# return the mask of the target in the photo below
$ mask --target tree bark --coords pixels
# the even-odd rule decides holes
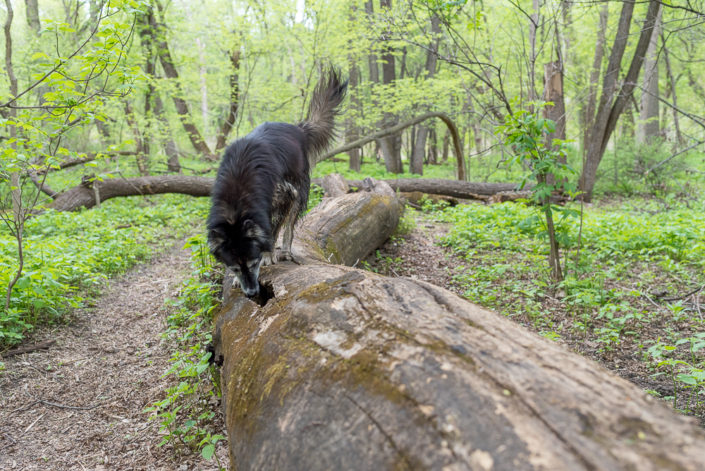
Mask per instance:
[[[358,140],[339,147],[317,157],[316,161],[312,165],[354,148],[359,148],[370,142],[392,134],[398,133],[404,129],[424,121],[431,118],[439,118],[445,123],[452,137],[454,150],[457,163],[456,172],[459,180],[466,180],[466,175],[465,164],[457,128],[452,120],[446,114],[435,112],[430,112],[422,115],[389,128],[376,132]]]
[[[544,101],[554,103],[544,107],[542,111],[544,117],[555,122],[555,131],[546,135],[546,148],[551,149],[557,148],[553,144],[553,139],[566,140],[566,114],[563,87],[563,63],[560,56],[558,60],[544,64]],[[555,183],[555,178],[553,174],[547,174],[546,181],[551,185]],[[559,157],[559,163],[567,164],[567,156],[564,154]],[[552,263],[552,267],[558,266],[558,270],[560,270],[560,261],[556,263]],[[555,240],[551,240],[552,254]],[[549,227],[549,233],[553,230]]]
[[[503,317],[472,304],[444,289],[410,278],[387,278],[371,272],[326,263],[329,259],[351,264],[390,233],[392,226],[369,221],[392,221],[398,205],[392,198],[364,193],[330,199],[303,220],[293,252],[303,264],[284,263],[263,268],[260,279],[268,295],[256,304],[225,284],[223,309],[216,315],[214,339],[216,359],[222,359],[221,382],[232,469],[380,470],[391,469],[508,469],[515,470],[674,469],[697,470],[705,460],[705,433],[690,419],[678,415],[630,383],[611,374],[598,365],[520,327]],[[346,234],[341,243],[331,242],[331,234]]]

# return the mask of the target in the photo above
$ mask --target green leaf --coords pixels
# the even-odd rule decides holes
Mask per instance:
[[[202,457],[207,460],[211,460],[214,454],[215,450],[215,446],[213,444],[209,444],[205,446],[204,446],[201,452]]]

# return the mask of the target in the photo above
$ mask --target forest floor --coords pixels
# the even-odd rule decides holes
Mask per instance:
[[[39,331],[24,346],[52,342],[48,348],[5,358],[5,370],[0,377],[0,470],[218,470],[217,460],[206,461],[197,453],[186,453],[169,445],[160,446],[159,420],[151,420],[146,408],[165,397],[166,388],[176,385],[174,379],[164,377],[172,350],[168,341],[162,338],[168,313],[165,300],[176,296],[181,282],[190,273],[189,254],[181,240],[164,253],[109,282],[109,286],[92,307],[76,311],[69,324]],[[216,446],[216,455],[221,463],[227,463],[226,441]],[[214,410],[220,410],[219,404],[213,403]]]
[[[190,273],[189,255],[180,241],[164,253],[113,280],[94,306],[76,311],[68,324],[38,331],[25,346],[51,342],[48,348],[4,358],[5,370],[0,377],[0,470],[99,470],[103,469],[176,470],[214,470],[227,462],[226,442],[221,440],[216,447],[217,460],[205,461],[200,455],[167,445],[160,447],[159,420],[151,420],[146,408],[165,397],[167,388],[174,386],[175,380],[164,376],[173,348],[161,335],[166,329],[165,320],[169,312],[164,300],[176,297],[181,282]],[[416,215],[416,227],[407,235],[392,238],[362,265],[367,268],[389,276],[407,276],[427,281],[463,295],[463,287],[452,278],[456,269],[469,263],[436,243],[449,229],[449,225]],[[672,386],[666,376],[653,378],[637,352],[627,347],[604,354],[590,338],[566,335],[556,340],[571,349],[597,361],[616,373],[644,388],[667,393]],[[517,316],[513,320],[536,331],[531,321]],[[217,413],[215,428],[222,431],[222,416]],[[213,410],[220,411],[220,405],[213,401]]]
[[[387,276],[404,276],[422,280],[450,290],[461,296],[466,289],[452,277],[458,268],[472,271],[472,263],[458,256],[449,248],[437,244],[450,230],[450,224],[435,221],[414,210],[415,227],[408,234],[393,237],[363,262],[363,267]],[[605,351],[595,336],[591,337],[589,332],[577,334],[569,329],[571,313],[563,309],[561,301],[553,297],[547,296],[542,301],[545,311],[559,311],[553,320],[560,335],[553,339],[575,352],[596,361],[614,373],[644,389],[662,397],[671,397],[674,393],[673,379],[666,375],[656,375],[643,360],[643,346],[638,342],[623,342],[615,348]],[[540,334],[540,329],[533,320],[520,312],[510,318],[528,329]],[[641,332],[644,338],[656,338],[663,334],[656,325]],[[705,426],[705,414],[700,409],[696,415],[702,426]],[[686,394],[678,398],[678,407],[685,407]],[[683,329],[687,332],[688,326],[684,324]],[[668,404],[673,406],[673,401],[669,399]],[[508,272],[505,276],[513,276]]]

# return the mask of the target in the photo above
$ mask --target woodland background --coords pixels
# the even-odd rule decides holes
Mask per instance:
[[[74,308],[92,303],[108,277],[148,258],[175,240],[189,236],[195,262],[193,277],[185,283],[179,314],[170,320],[171,335],[188,345],[186,359],[201,367],[207,360],[196,347],[209,342],[207,320],[215,305],[218,277],[204,249],[203,226],[208,199],[179,195],[111,197],[148,194],[161,185],[169,192],[203,196],[205,178],[213,176],[223,147],[265,121],[297,122],[304,118],[311,91],[323,69],[332,64],[349,77],[349,93],[339,120],[338,146],[411,121],[427,113],[442,113],[457,129],[463,160],[457,162],[449,129],[440,119],[425,120],[318,163],[313,176],[337,172],[351,179],[412,177],[459,178],[475,182],[542,183],[535,158],[553,154],[549,169],[571,202],[553,207],[545,194],[537,199],[544,215],[531,203],[450,206],[424,199],[418,206],[424,211],[404,220],[407,231],[419,220],[449,228],[439,241],[455,259],[448,269],[456,290],[472,301],[491,308],[599,360],[622,373],[685,413],[705,417],[705,338],[700,298],[705,281],[705,206],[702,195],[705,166],[705,25],[705,1],[569,1],[565,0],[405,1],[322,0],[318,1],[3,0],[4,61],[0,87],[0,219],[0,281],[3,297],[0,315],[0,348],[6,351],[31,336],[36,326],[66,322]],[[546,208],[555,212],[562,282],[547,269]],[[388,274],[398,274],[414,264],[387,246],[367,267]],[[539,130],[529,143],[542,151],[518,159],[529,125]],[[173,417],[164,421],[168,438],[188,436]],[[209,372],[197,365],[191,377],[196,385]],[[511,140],[511,123],[528,126]],[[313,187],[311,204],[320,200],[320,190]]]

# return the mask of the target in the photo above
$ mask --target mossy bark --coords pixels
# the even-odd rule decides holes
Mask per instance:
[[[411,469],[549,470],[560,469],[699,469],[705,459],[705,434],[688,418],[679,416],[641,390],[591,362],[527,331],[503,317],[472,304],[439,287],[407,278],[388,278],[367,271],[320,262],[330,256],[347,263],[361,256],[348,254],[345,244],[331,242],[329,220],[341,221],[336,231],[375,243],[380,236],[355,227],[375,214],[399,211],[396,199],[355,193],[327,201],[302,224],[297,249],[305,264],[284,263],[263,269],[261,280],[273,296],[262,306],[240,295],[238,290],[226,289],[226,304],[216,319],[216,353],[225,359],[222,370],[224,407],[229,437],[232,469],[357,469],[364,470]],[[380,223],[376,232],[392,231]]]

